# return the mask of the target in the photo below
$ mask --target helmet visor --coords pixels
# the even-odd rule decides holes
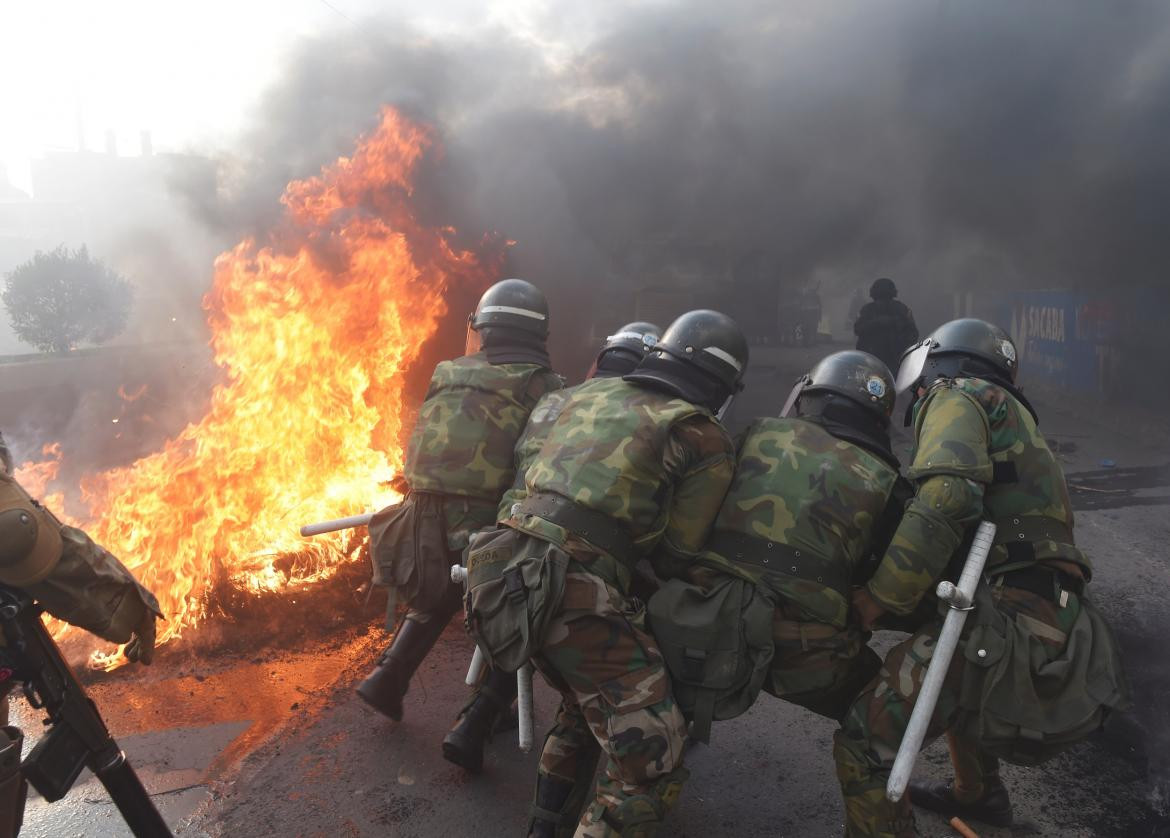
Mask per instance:
[[[930,351],[934,346],[934,342],[928,338],[905,354],[902,359],[899,367],[895,385],[896,392],[900,394],[912,387],[922,376]]]
[[[483,347],[482,338],[472,324],[473,316],[468,319],[467,329],[465,339],[465,355],[472,355],[482,351]]]
[[[779,414],[781,418],[787,418],[791,415],[800,396],[803,391],[809,384],[809,379],[807,375],[797,380]]]

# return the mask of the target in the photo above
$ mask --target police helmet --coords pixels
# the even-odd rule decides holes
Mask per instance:
[[[875,300],[883,300],[894,299],[898,293],[896,285],[891,279],[883,277],[875,280],[871,285],[869,292],[870,297]]]
[[[703,405],[717,412],[736,393],[741,390],[749,356],[747,341],[740,327],[729,317],[719,312],[704,309],[689,312],[677,318],[667,329],[634,371],[624,378],[629,381],[657,386],[693,403]]]
[[[894,378],[885,363],[871,354],[855,350],[848,350],[829,355],[816,364],[811,371],[799,379],[790,394],[781,412],[781,416],[788,416],[799,400],[804,396],[819,393],[833,393],[843,396],[864,408],[877,414],[882,423],[888,422],[893,411],[896,395]]]
[[[1015,344],[1006,331],[986,321],[974,318],[964,318],[951,321],[939,327],[924,340],[908,349],[902,356],[897,378],[897,390],[901,392],[913,386],[925,377],[956,377],[962,374],[999,376],[1014,384],[1018,374],[1018,358]]]
[[[660,327],[648,322],[638,321],[624,325],[612,335],[608,336],[596,359],[588,377],[592,378],[598,375],[620,376],[631,372],[650,349],[654,347],[661,335]]]
[[[549,308],[545,296],[537,287],[522,279],[511,278],[499,281],[485,291],[469,321],[470,328],[476,331],[486,328],[503,327],[533,334],[545,339],[549,331]]]

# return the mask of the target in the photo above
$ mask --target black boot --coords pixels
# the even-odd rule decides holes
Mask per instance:
[[[561,838],[566,835],[571,836],[575,830],[576,819],[571,817],[571,813],[566,812],[570,798],[576,787],[574,783],[542,774],[538,774],[534,803],[531,809],[528,834],[529,838]]]
[[[357,687],[357,694],[371,707],[396,721],[400,721],[402,717],[402,701],[414,672],[425,658],[446,626],[446,620],[433,618],[425,623],[410,619],[403,621],[391,644],[381,657],[376,667]]]
[[[485,742],[490,738],[494,727],[501,714],[508,711],[517,695],[516,675],[491,669],[471,700],[461,713],[455,725],[444,738],[442,745],[444,758],[474,774],[478,774],[482,769]]]
[[[984,793],[978,800],[968,803],[959,802],[954,795],[953,782],[923,781],[912,781],[909,785],[909,796],[913,804],[948,817],[957,816],[965,820],[975,820],[992,826],[1009,827],[1013,821],[1012,807],[1006,789],[997,776],[986,778]]]

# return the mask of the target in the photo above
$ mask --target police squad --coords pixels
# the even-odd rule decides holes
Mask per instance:
[[[830,354],[798,380],[777,415],[756,419],[733,441],[721,421],[744,381],[748,341],[731,318],[709,309],[686,312],[661,333],[652,323],[629,323],[605,341],[585,381],[568,389],[549,366],[549,307],[531,283],[508,278],[487,289],[468,321],[466,354],[436,367],[406,453],[403,502],[376,513],[369,525],[375,581],[391,588],[407,607],[389,646],[357,692],[372,708],[398,721],[412,676],[455,614],[460,614],[486,665],[441,748],[447,760],[478,774],[491,733],[517,697],[517,670],[533,666],[562,697],[541,752],[526,834],[535,837],[655,836],[686,783],[685,742],[710,738],[714,722],[742,714],[765,692],[838,722],[833,747],[848,836],[915,836],[914,806],[993,825],[1010,825],[1013,811],[998,762],[1036,765],[1092,733],[1128,697],[1112,633],[1087,594],[1093,563],[1076,545],[1064,476],[1017,381],[1017,349],[1005,331],[979,319],[954,320],[904,350],[896,379],[885,362],[861,350]],[[50,612],[129,647],[149,663],[157,604],[114,557],[43,510],[12,479],[7,461],[0,473],[0,584],[25,591]],[[937,583],[959,579],[981,521],[996,525],[971,609],[933,706],[925,708],[927,738],[947,737],[955,777],[948,783],[912,783],[906,795],[887,794],[890,773],[940,638],[947,605],[936,598]],[[914,453],[904,469],[891,448],[890,430],[896,395],[910,391]],[[0,816],[18,829],[24,789],[0,750]],[[873,630],[907,633],[883,659],[868,645]],[[466,582],[453,581],[451,565],[465,567]]]

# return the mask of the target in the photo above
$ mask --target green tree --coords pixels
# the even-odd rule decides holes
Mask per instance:
[[[19,339],[43,351],[64,352],[84,344],[99,344],[114,338],[125,329],[134,293],[129,283],[99,261],[90,258],[85,246],[71,252],[63,245],[47,253],[38,251],[32,259],[22,264],[6,275],[4,289],[0,296],[8,313],[13,330]]]

